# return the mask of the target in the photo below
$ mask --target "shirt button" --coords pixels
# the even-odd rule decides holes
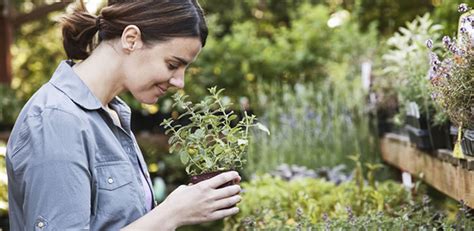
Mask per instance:
[[[42,228],[44,227],[44,223],[42,222],[38,222],[37,225],[37,227]]]
[[[109,177],[107,181],[109,184],[112,184],[114,181],[112,177]]]

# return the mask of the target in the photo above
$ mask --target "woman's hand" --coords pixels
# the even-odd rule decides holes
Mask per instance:
[[[194,185],[185,186],[183,185],[179,187],[174,191],[157,207],[144,216],[121,230],[173,230],[180,226],[194,224],[221,219],[238,213],[239,209],[233,206],[241,200],[239,193],[241,189],[239,185],[233,185],[218,189],[218,187],[230,181],[239,182],[241,178],[238,173],[234,171],[230,171],[218,175],[210,179],[206,180]]]
[[[188,186],[183,185],[179,187],[169,195],[162,205],[173,212],[176,217],[177,226],[194,224],[221,219],[238,213],[239,209],[233,206],[241,200],[241,198],[239,194],[241,189],[239,185],[233,185],[218,189],[218,187],[228,182],[233,181],[240,182],[240,177],[237,172],[231,171],[220,174],[210,179],[206,180],[194,185]]]

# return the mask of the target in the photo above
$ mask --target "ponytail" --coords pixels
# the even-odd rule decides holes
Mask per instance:
[[[73,13],[65,16],[64,15],[61,21],[63,40],[63,45],[68,58],[71,59],[77,59],[82,60],[87,58],[90,54],[94,47],[94,35],[98,32],[100,23],[100,18],[90,14],[83,8],[76,8]]]

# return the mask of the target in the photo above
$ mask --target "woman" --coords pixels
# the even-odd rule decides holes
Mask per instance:
[[[228,172],[194,185],[180,187],[169,195],[167,199],[157,206],[153,203],[153,194],[147,168],[130,127],[130,108],[116,96],[121,92],[128,91],[140,102],[152,104],[171,87],[183,88],[185,69],[196,57],[206,42],[207,29],[202,10],[195,0],[149,0],[145,1],[116,1],[103,9],[97,18],[80,9],[63,18],[62,25],[64,47],[69,60],[61,62],[50,81],[41,87],[26,104],[16,122],[7,147],[7,169],[9,184],[9,210],[11,230],[120,230],[172,230],[180,226],[220,219],[237,213],[239,209],[234,206],[240,199],[240,187],[236,185],[220,189],[215,189],[226,182],[241,179],[237,172]],[[92,51],[93,39],[98,31],[99,43]],[[75,64],[72,59],[83,60]]]

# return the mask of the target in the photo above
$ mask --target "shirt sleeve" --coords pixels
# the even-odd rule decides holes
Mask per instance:
[[[89,229],[91,209],[91,175],[89,167],[86,133],[77,116],[57,109],[45,109],[41,115],[29,117],[24,122],[21,137],[28,142],[9,157],[12,165],[14,186],[17,190],[12,197],[18,197],[20,207],[23,219],[25,230],[76,230]]]

